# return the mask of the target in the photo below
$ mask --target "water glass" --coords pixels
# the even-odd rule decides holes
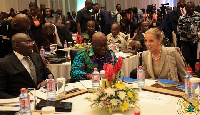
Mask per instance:
[[[27,88],[27,97],[30,99],[29,102],[31,108],[31,112],[35,111],[35,107],[37,103],[36,96],[36,92],[35,88]]]
[[[63,98],[61,97],[65,97],[65,78],[57,78],[57,96]]]

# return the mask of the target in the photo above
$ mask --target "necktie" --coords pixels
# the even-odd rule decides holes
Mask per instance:
[[[55,33],[54,34],[54,44],[57,44],[57,37]]]
[[[27,62],[29,66],[30,70],[30,73],[29,73],[31,76],[35,84],[37,85],[37,80],[36,73],[35,66],[32,61],[29,57],[25,56],[24,58]]]
[[[184,9],[182,7],[182,15],[186,14],[185,13]]]

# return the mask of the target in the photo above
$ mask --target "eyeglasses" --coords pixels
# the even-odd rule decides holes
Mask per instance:
[[[18,43],[22,43],[26,45],[32,45],[36,42],[33,40],[31,41],[18,42]]]

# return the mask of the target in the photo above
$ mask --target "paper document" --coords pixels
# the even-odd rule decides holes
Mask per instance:
[[[139,94],[140,102],[143,103],[150,103],[155,104],[164,105],[172,98],[168,95],[160,94],[159,93],[155,93],[144,91],[137,93]]]
[[[0,106],[1,104],[10,103],[14,103],[19,102],[19,97],[15,98],[11,98],[5,99],[0,99]]]
[[[92,88],[92,80],[80,80],[80,83],[86,88]]]

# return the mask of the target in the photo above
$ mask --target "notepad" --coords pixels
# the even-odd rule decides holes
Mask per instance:
[[[179,84],[175,82],[167,79],[157,79],[157,80],[160,85],[164,87],[168,87],[177,86]]]
[[[123,77],[118,78],[121,79],[122,79],[127,82],[136,82],[137,80],[138,79],[133,79],[129,77],[124,77],[124,80]]]

